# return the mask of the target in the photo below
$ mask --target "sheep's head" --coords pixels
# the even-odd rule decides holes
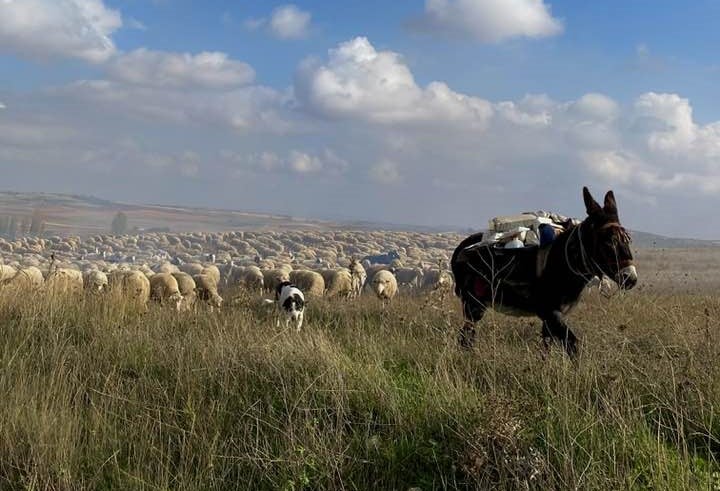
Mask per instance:
[[[176,310],[180,311],[183,298],[182,294],[178,291],[176,291],[171,294],[168,300],[169,300],[170,304],[174,306]]]

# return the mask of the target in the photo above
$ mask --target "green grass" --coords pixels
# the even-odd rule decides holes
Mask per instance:
[[[33,297],[0,300],[0,488],[7,489],[420,489],[711,489],[719,485],[720,423],[719,298],[699,296],[663,297],[633,293],[608,300],[589,297],[569,319],[583,339],[581,360],[574,364],[557,349],[547,353],[540,346],[538,321],[490,315],[481,323],[478,346],[470,352],[457,349],[455,332],[460,323],[456,299],[401,298],[387,308],[370,298],[356,303],[315,301],[310,304],[307,325],[300,334],[275,327],[273,316],[254,298],[244,298],[219,313],[177,314],[153,306],[144,316],[113,300],[49,301]]]

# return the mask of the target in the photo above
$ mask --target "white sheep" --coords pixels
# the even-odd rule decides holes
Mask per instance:
[[[348,269],[350,270],[352,278],[352,286],[353,296],[358,296],[361,294],[363,286],[365,285],[367,278],[367,274],[365,269],[362,264],[353,258],[350,263]]]
[[[183,297],[180,291],[178,283],[175,277],[169,273],[157,273],[150,278],[151,299],[155,300],[161,304],[169,304],[176,310],[180,310]]]
[[[83,274],[83,284],[86,291],[91,292],[101,292],[108,288],[108,277],[104,272],[94,269],[88,270]]]
[[[44,282],[44,290],[51,295],[69,295],[78,294],[83,291],[83,278],[82,273],[78,270],[66,268],[54,268],[48,275]]]
[[[395,276],[390,271],[384,270],[379,270],[374,276],[371,282],[372,291],[382,300],[390,300],[394,298],[399,290]]]
[[[332,271],[328,277],[328,281],[326,281],[326,296],[330,298],[335,297],[349,297],[353,295],[353,283],[352,276],[349,270],[343,268]]]
[[[182,300],[180,306],[180,310],[191,310],[194,306],[197,296],[195,282],[192,276],[184,272],[174,273],[173,276],[177,281],[179,290],[182,296]]]
[[[199,299],[207,303],[210,307],[211,312],[215,308],[221,308],[223,301],[222,297],[218,294],[217,287],[217,282],[215,282],[214,278],[205,274],[200,274],[193,277],[196,284],[196,290]]]
[[[326,286],[322,275],[316,272],[308,270],[296,270],[291,272],[290,273],[290,281],[305,294],[310,297],[322,297],[325,291]]]

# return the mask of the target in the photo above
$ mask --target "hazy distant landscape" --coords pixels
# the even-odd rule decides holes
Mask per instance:
[[[109,233],[112,218],[119,210],[127,215],[129,226],[139,231],[198,232],[214,232],[238,230],[256,230],[265,229],[278,231],[287,230],[387,230],[403,231],[472,233],[470,229],[462,231],[452,227],[430,227],[367,221],[335,221],[315,219],[311,217],[294,217],[267,213],[164,205],[119,203],[88,196],[48,193],[26,193],[2,191],[0,195],[0,215],[10,215],[20,217],[30,216],[33,212],[38,212],[46,222],[45,234],[74,235],[101,234]],[[640,231],[632,231],[635,248],[694,248],[715,247],[720,245],[720,241],[668,237]],[[492,215],[477,218],[479,223],[485,223]]]

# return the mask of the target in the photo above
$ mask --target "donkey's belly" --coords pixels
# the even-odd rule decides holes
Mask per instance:
[[[537,316],[537,313],[532,311],[526,310],[522,308],[515,307],[504,305],[497,304],[492,306],[493,310],[494,310],[503,314],[512,316],[517,317],[533,317]]]
[[[508,315],[519,317],[531,317],[537,315],[537,310],[529,285],[522,285],[522,288],[518,288],[517,285],[507,285],[503,288],[500,288],[494,300],[490,305],[493,310]]]

